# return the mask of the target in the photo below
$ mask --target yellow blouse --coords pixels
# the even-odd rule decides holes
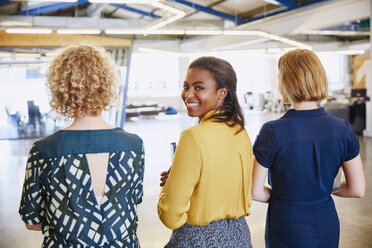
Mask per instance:
[[[185,224],[196,225],[207,225],[212,221],[232,218],[236,219],[250,214],[253,158],[252,147],[248,134],[245,130],[235,134],[240,128],[240,124],[230,127],[224,123],[219,123],[206,119],[215,112],[211,111],[204,116],[201,123],[182,132],[172,165],[170,175],[160,193],[158,208],[158,213],[161,220],[168,228],[177,229]]]

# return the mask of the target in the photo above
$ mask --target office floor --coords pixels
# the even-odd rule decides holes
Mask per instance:
[[[146,166],[144,184],[144,201],[138,208],[139,224],[138,233],[142,248],[163,247],[170,237],[171,231],[162,225],[157,215],[156,206],[160,189],[159,184],[159,174],[170,166],[170,142],[178,141],[179,135],[182,130],[196,123],[196,120],[182,115],[174,116],[160,116],[156,118],[132,121],[126,123],[126,130],[140,135],[144,141],[146,153]],[[28,248],[41,247],[42,237],[41,232],[27,231],[18,215],[18,209],[28,151],[34,139],[25,140],[0,140],[0,248]],[[372,207],[372,197],[370,179],[372,175],[372,138],[366,138],[360,137],[361,151],[367,182],[367,193],[363,199],[343,199],[334,197],[336,204],[341,224],[341,234],[340,247],[372,248]],[[267,206],[261,203],[253,202],[251,210],[252,214],[246,218],[248,224],[251,230],[253,245],[258,248],[264,247],[264,231],[265,217]],[[278,114],[264,114],[250,111],[246,113],[247,130],[253,143],[261,125],[268,120],[278,118]]]

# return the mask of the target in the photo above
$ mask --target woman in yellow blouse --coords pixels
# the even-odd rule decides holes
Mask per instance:
[[[188,70],[182,93],[182,98],[187,108],[188,115],[192,117],[199,117],[199,124],[182,132],[171,168],[168,172],[163,172],[161,177],[163,187],[160,194],[158,206],[158,213],[161,220],[167,227],[173,229],[173,233],[166,247],[251,247],[250,231],[244,217],[250,214],[251,198],[251,183],[253,159],[251,142],[244,126],[244,116],[237,99],[236,90],[237,81],[235,71],[227,61],[213,57],[201,57],[192,62]]]

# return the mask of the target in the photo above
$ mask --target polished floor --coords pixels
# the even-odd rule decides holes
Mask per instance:
[[[146,166],[144,184],[144,201],[138,208],[139,224],[138,233],[142,247],[154,248],[163,247],[172,232],[163,225],[157,217],[156,206],[160,189],[159,184],[159,174],[170,166],[170,142],[177,141],[182,130],[196,123],[196,120],[182,115],[175,116],[160,116],[154,119],[141,119],[126,123],[126,130],[140,135],[144,141],[146,153]],[[41,246],[42,234],[38,232],[26,230],[18,215],[18,209],[28,151],[34,139],[25,140],[0,140],[0,248],[32,248]],[[365,169],[367,185],[367,191],[364,199],[342,199],[334,196],[341,224],[341,234],[340,247],[372,248],[372,199],[370,179],[372,175],[372,138],[366,138],[360,137],[361,153]],[[264,225],[267,206],[262,203],[253,202],[251,210],[252,214],[245,218],[251,230],[253,245],[258,248],[264,247]],[[279,115],[251,112],[246,113],[247,130],[253,143],[261,125],[268,120],[277,118]]]

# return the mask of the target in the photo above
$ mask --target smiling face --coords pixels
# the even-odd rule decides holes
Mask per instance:
[[[201,118],[207,113],[212,110],[218,109],[222,107],[227,91],[225,88],[217,89],[217,82],[216,82],[213,74],[207,70],[196,68],[192,68],[188,70],[188,71],[181,96],[187,108],[188,114],[191,117],[197,117]]]

